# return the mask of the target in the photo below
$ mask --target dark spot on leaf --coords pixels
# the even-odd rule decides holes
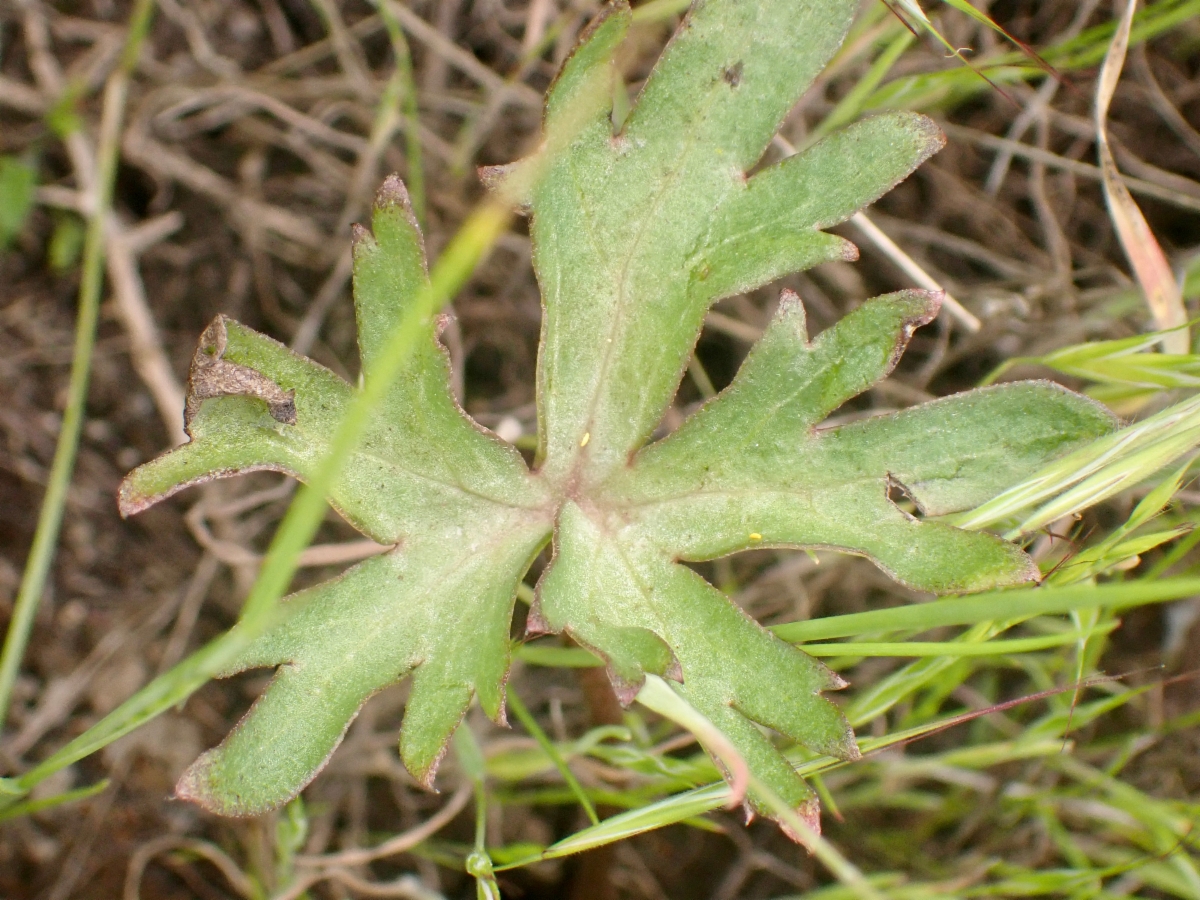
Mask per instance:
[[[739,60],[738,62],[723,71],[723,80],[733,88],[739,87],[743,72],[743,62]]]

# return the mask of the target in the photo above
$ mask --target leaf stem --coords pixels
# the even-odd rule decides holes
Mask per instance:
[[[111,206],[120,144],[120,139],[130,80],[152,17],[155,0],[138,0],[131,17],[120,63],[105,85],[92,204],[86,235],[72,363],[66,405],[36,529],[0,657],[0,727],[6,719],[12,693],[57,546],[67,496],[76,461],[87,397],[105,266],[105,229]]]
[[[473,849],[466,859],[464,865],[465,871],[475,879],[477,900],[500,900],[499,888],[494,875],[494,867],[486,847],[488,804],[486,762],[481,749],[469,725],[464,723],[454,734],[453,743],[458,761],[463,773],[472,784],[475,798],[475,829]]]

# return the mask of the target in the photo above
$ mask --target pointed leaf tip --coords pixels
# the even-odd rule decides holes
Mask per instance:
[[[449,746],[450,740],[464,718],[473,698],[473,691],[462,686],[446,685],[424,680],[422,671],[418,670],[413,682],[401,727],[399,746],[401,758],[410,773],[426,790],[433,790],[437,772]]]
[[[544,133],[541,147],[529,157],[507,164],[480,167],[476,172],[487,190],[522,215],[530,211],[536,186],[547,165],[552,165],[581,134],[608,120],[612,107],[613,55],[627,32],[632,18],[628,2],[620,1],[605,6],[582,31],[575,46],[559,70],[547,91],[543,116]]]
[[[352,223],[351,228],[352,250],[356,257],[363,248],[374,248],[374,239],[370,229],[359,223]]]
[[[805,834],[798,833],[786,820],[778,816],[773,816],[786,836],[796,843],[811,850],[810,846],[812,837],[820,837],[822,832],[819,799],[813,796],[800,804],[793,810],[794,814],[807,829],[809,833]]]
[[[553,133],[567,120],[568,140],[587,119],[611,110],[612,96],[611,92],[613,55],[626,34],[632,20],[629,3],[619,0],[603,7],[581,32],[576,44],[556,75],[546,94],[544,121],[548,139],[552,144],[559,140]]]
[[[824,690],[841,690],[849,686],[849,682],[843,678],[834,670],[828,668],[825,683],[823,687]]]
[[[123,519],[127,519],[143,511],[151,505],[152,501],[142,492],[136,489],[130,480],[131,473],[123,479],[118,488],[117,503],[119,514]]]
[[[535,597],[535,600],[527,612],[524,636],[526,640],[555,633],[544,617],[541,611],[540,598]]]
[[[393,173],[387,176],[376,193],[374,203],[375,209],[382,209],[392,206],[398,206],[403,210],[414,228],[418,227],[416,219],[412,209],[411,198],[403,181],[398,174]]]
[[[892,122],[898,128],[909,134],[909,138],[916,149],[913,165],[914,169],[944,148],[948,142],[944,132],[932,118],[920,113],[905,111],[890,111],[867,117],[864,121],[879,120]]]
[[[614,694],[622,707],[628,709],[636,700],[644,684],[644,678],[640,681],[634,681],[623,678],[609,666],[606,671]]]

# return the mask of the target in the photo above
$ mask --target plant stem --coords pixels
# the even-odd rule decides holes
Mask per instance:
[[[396,69],[395,78],[402,94],[407,168],[405,181],[414,215],[423,230],[426,225],[426,205],[423,160],[419,134],[419,116],[417,102],[417,95],[409,46],[393,10],[386,2],[377,2],[376,6],[385,25],[392,46]]]
[[[151,20],[155,0],[138,0],[132,15],[120,63],[105,85],[91,213],[86,235],[73,354],[67,401],[38,522],[0,657],[0,727],[5,722],[12,693],[57,546],[69,485],[73,474],[85,410],[105,266],[104,249],[106,222],[111,206],[123,119],[130,79]]]
[[[600,820],[594,807],[583,788],[572,772],[562,756],[520,698],[510,686],[507,692],[507,703],[518,719],[547,755],[581,805],[593,825],[598,825]]]

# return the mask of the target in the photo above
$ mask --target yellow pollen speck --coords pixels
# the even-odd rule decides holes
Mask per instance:
[[[748,538],[753,541],[760,541],[763,539],[761,534],[757,533],[751,533]]]
[[[579,446],[584,447],[589,443],[590,439],[590,432],[585,432],[581,439]]]

